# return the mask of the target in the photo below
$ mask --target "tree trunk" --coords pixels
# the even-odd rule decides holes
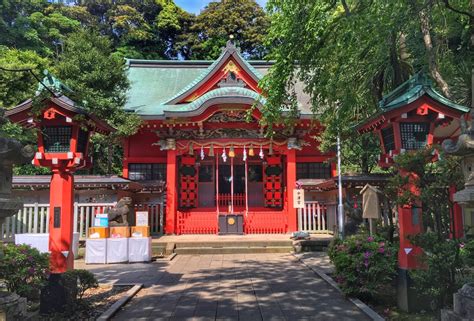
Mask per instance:
[[[444,79],[440,73],[439,70],[436,58],[436,53],[433,46],[431,35],[430,19],[432,4],[430,0],[427,5],[419,11],[418,15],[420,20],[420,25],[428,61],[430,73],[432,77],[435,81],[445,97],[450,98],[451,96],[448,84]]]

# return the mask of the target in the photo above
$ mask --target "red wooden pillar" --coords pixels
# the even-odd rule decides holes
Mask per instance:
[[[292,232],[297,231],[297,211],[295,207],[294,208],[293,190],[296,186],[296,149],[290,149],[287,153],[287,198],[288,200],[287,204],[288,226],[288,232]]]
[[[451,186],[449,190],[450,196],[450,201],[453,202],[453,206],[451,210],[451,238],[457,239],[462,238],[464,237],[464,233],[463,218],[462,208],[458,203],[454,203],[454,195],[456,192],[456,188],[455,186]]]
[[[73,201],[74,177],[72,173],[63,169],[54,168],[50,186],[50,202],[49,235],[49,249],[51,253],[50,260],[50,269],[51,273],[56,274],[62,273],[73,269],[74,257],[72,249],[73,225]]]
[[[167,150],[167,195],[166,210],[165,233],[168,234],[176,234],[176,226],[177,204],[178,197],[177,192],[177,181],[176,183],[177,175],[177,154],[176,150]]]
[[[421,267],[419,259],[422,253],[422,248],[413,245],[408,238],[423,232],[422,217],[422,208],[416,204],[407,205],[399,206],[398,210],[399,220],[399,234],[400,242],[398,256],[397,301],[399,308],[405,311],[409,311],[416,310],[416,306],[420,299],[419,295],[414,289],[412,280],[409,274],[409,270],[417,269]],[[409,181],[403,190],[410,190],[412,194],[419,195],[420,192],[412,180],[417,178],[414,173],[410,173],[402,171],[401,175],[409,177]]]

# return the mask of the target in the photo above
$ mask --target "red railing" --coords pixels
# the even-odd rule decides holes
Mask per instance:
[[[188,211],[190,212],[177,211],[177,234],[217,234],[218,230],[218,223],[217,216],[216,212],[196,212]]]
[[[287,215],[286,211],[278,211],[274,212],[249,212],[247,216],[245,217],[244,230],[246,234],[282,234],[287,232],[288,226],[287,219]]]
[[[220,194],[219,193],[218,198],[219,207],[223,207],[227,208],[232,201],[232,194]],[[234,207],[245,207],[245,201],[246,203],[245,194],[234,194],[233,197],[233,203]]]

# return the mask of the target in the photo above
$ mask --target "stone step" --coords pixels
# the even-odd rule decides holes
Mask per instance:
[[[271,247],[291,247],[293,243],[290,239],[287,241],[230,241],[208,242],[176,242],[176,248],[191,248],[198,247],[215,248],[238,247]]]
[[[288,253],[294,250],[292,247],[280,246],[269,246],[267,247],[218,247],[220,248],[212,247],[181,247],[175,249],[175,253],[183,255],[188,254],[237,254],[270,253]]]
[[[312,239],[310,240],[302,240],[294,241],[293,246],[295,250],[295,252],[299,253],[302,252],[326,252],[331,240],[324,240]]]

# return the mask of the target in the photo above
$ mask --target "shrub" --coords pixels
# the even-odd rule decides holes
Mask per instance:
[[[426,232],[413,238],[413,243],[419,246],[423,249],[423,254],[420,259],[425,268],[409,272],[415,283],[415,286],[419,292],[431,298],[431,305],[433,309],[439,309],[451,303],[453,294],[465,283],[472,280],[473,275],[472,268],[474,261],[474,241],[467,242],[455,239],[439,239],[438,234],[433,232]]]
[[[357,297],[364,300],[373,300],[388,284],[389,286],[396,276],[397,260],[397,247],[379,236],[373,237],[359,234],[349,237],[344,240],[334,240],[329,249],[329,256],[335,267],[335,278],[342,290],[347,295]]]
[[[40,289],[48,277],[49,271],[49,255],[41,253],[36,249],[26,245],[4,244],[2,248],[3,255],[0,258],[0,279],[4,280],[8,291],[15,292],[19,295],[31,299],[38,299]]]
[[[63,278],[65,286],[66,286],[75,299],[80,300],[82,299],[85,292],[89,289],[98,287],[98,282],[94,274],[86,270],[80,269],[75,270],[71,270],[64,273]]]

